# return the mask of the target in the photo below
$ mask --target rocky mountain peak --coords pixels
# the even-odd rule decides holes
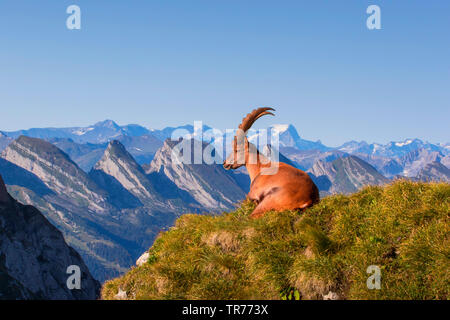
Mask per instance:
[[[110,155],[108,156],[123,157],[129,158],[131,159],[132,157],[128,152],[122,143],[117,140],[112,140],[108,145],[107,150],[106,148],[105,156]]]
[[[133,167],[137,170],[141,170],[140,166],[136,162],[129,152],[126,149],[122,143],[117,140],[113,140],[109,142],[109,143],[102,157],[94,166],[94,170],[101,170],[106,169],[108,162],[115,162],[120,161],[123,165],[125,164]]]
[[[90,174],[98,183],[106,179],[105,174],[110,177],[112,177],[116,180],[127,190],[136,197],[143,202],[151,202],[157,198],[155,190],[151,183],[146,176],[144,171],[131,155],[119,141],[114,140],[109,143],[107,148],[104,153],[103,157],[96,163]]]
[[[33,206],[25,206],[17,202],[6,193],[8,197],[8,204],[0,206],[0,300],[42,299],[55,299],[59,300],[74,299],[97,299],[100,283],[93,278],[81,257],[72,247],[68,246],[61,232],[54,226]],[[69,275],[67,272],[69,266],[75,268],[79,271],[80,281],[80,287],[70,289],[67,284]],[[0,176],[0,204],[6,191],[3,181]]]
[[[0,130],[0,153],[3,149],[4,150],[12,141],[14,139],[8,136],[2,132]]]
[[[101,121],[94,124],[94,127],[100,127],[112,129],[116,129],[116,130],[120,129],[120,126],[112,120],[106,119],[108,120]]]
[[[203,155],[207,147],[213,155],[215,151],[208,144],[192,139],[183,141],[181,140],[174,141],[167,139],[164,143],[163,147],[157,152],[153,160],[146,170],[147,175],[159,174],[164,175],[174,184],[180,189],[186,191],[194,199],[205,208],[215,211],[232,208],[235,203],[245,197],[245,193],[236,183],[231,173],[224,170],[221,164],[214,163],[210,164],[205,163],[203,159],[200,163],[196,164],[194,152],[197,146],[201,146]],[[177,156],[178,160],[190,160],[190,163],[175,160],[174,151]],[[182,143],[186,148],[181,147],[178,143]],[[178,150],[173,150],[177,146]]]

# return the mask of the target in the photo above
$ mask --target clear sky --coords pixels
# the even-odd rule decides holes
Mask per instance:
[[[287,1],[221,0],[188,1],[70,0],[0,0],[0,130],[6,131],[36,127],[85,126],[108,118],[121,124],[136,123],[153,128],[185,124],[200,120],[209,125],[222,129],[235,127],[246,113],[256,106],[276,106],[277,118],[260,119],[259,128],[275,123],[293,123],[303,138],[317,140],[335,146],[352,139],[379,142],[417,137],[432,142],[449,142],[450,108],[450,1],[436,0],[332,0]],[[368,30],[366,26],[366,9],[371,3],[381,7],[382,30]],[[66,7],[75,3],[81,7],[81,30],[67,30],[66,25]]]

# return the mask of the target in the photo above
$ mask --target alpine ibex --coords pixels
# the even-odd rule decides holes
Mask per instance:
[[[272,162],[258,151],[255,145],[249,142],[246,136],[247,132],[256,120],[265,115],[275,115],[271,112],[276,110],[272,108],[259,108],[254,110],[243,119],[235,136],[233,142],[233,148],[231,153],[223,163],[223,167],[228,170],[238,168],[245,165],[251,180],[250,190],[246,198],[258,204],[250,216],[256,218],[261,216],[268,211],[301,210],[311,206],[320,201],[318,189],[307,173],[292,166],[281,162]]]

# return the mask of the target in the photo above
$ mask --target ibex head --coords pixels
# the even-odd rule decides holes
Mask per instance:
[[[248,162],[250,153],[256,155],[257,152],[256,147],[249,143],[246,136],[247,132],[252,126],[256,120],[265,115],[275,115],[268,110],[276,111],[275,109],[267,107],[255,109],[251,112],[244,118],[239,126],[233,141],[232,147],[232,151],[223,163],[223,167],[228,170],[231,169],[236,169],[244,165]]]

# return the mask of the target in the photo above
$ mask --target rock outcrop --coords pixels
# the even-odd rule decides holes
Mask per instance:
[[[69,157],[69,156],[47,141],[29,137],[21,136],[9,145],[2,153],[2,158],[22,168],[35,175],[50,189],[75,205],[80,206],[88,205],[89,209],[96,212],[104,212],[109,206],[106,200],[106,194],[91,181],[86,173],[77,166]]]
[[[68,243],[80,253],[94,276],[101,281],[116,276],[135,263],[140,254],[152,243],[153,239],[162,228],[171,224],[175,216],[173,212],[183,212],[187,211],[164,203],[156,204],[152,203],[144,206],[113,177],[104,181],[104,186],[100,187],[93,178],[78,167],[66,154],[49,142],[34,138],[19,137],[5,149],[0,160],[0,172],[4,177],[10,194],[21,203],[34,206],[56,227],[63,233]]]
[[[78,253],[66,243],[61,233],[34,207],[22,205],[9,196],[2,178],[0,178],[0,299],[65,299],[97,299],[100,283],[93,278],[84,262]],[[72,273],[67,273],[68,266],[77,266],[80,271],[80,288],[70,289],[67,284]]]
[[[113,178],[120,183],[122,187],[143,203],[153,203],[160,199],[154,187],[149,180],[141,167],[127,151],[123,145],[118,140],[112,140],[109,144],[103,156],[95,165],[90,173],[91,177],[105,175]]]
[[[347,157],[339,158],[331,162],[317,161],[314,165],[308,172],[310,174],[317,185],[320,191],[325,191],[329,193],[349,193],[354,192],[366,185],[381,185],[391,181],[379,173],[376,169],[366,162],[359,158],[354,156],[349,156]]]
[[[194,151],[196,147],[194,140],[190,140],[186,142],[186,146],[191,145],[190,151],[188,147],[176,151],[181,141],[172,141],[168,139],[165,142],[163,147],[156,153],[155,157],[145,172],[150,175],[155,174],[165,175],[170,181],[180,189],[188,193],[197,202],[204,208],[214,211],[218,211],[230,209],[240,200],[245,199],[245,193],[237,184],[232,175],[224,170],[221,164],[207,164],[203,161],[196,163],[194,156]],[[206,153],[205,149],[209,147],[205,144],[200,142],[202,156]],[[173,151],[180,157],[176,161]],[[178,151],[191,153],[188,155],[183,155]],[[215,152],[212,148],[210,152]]]

